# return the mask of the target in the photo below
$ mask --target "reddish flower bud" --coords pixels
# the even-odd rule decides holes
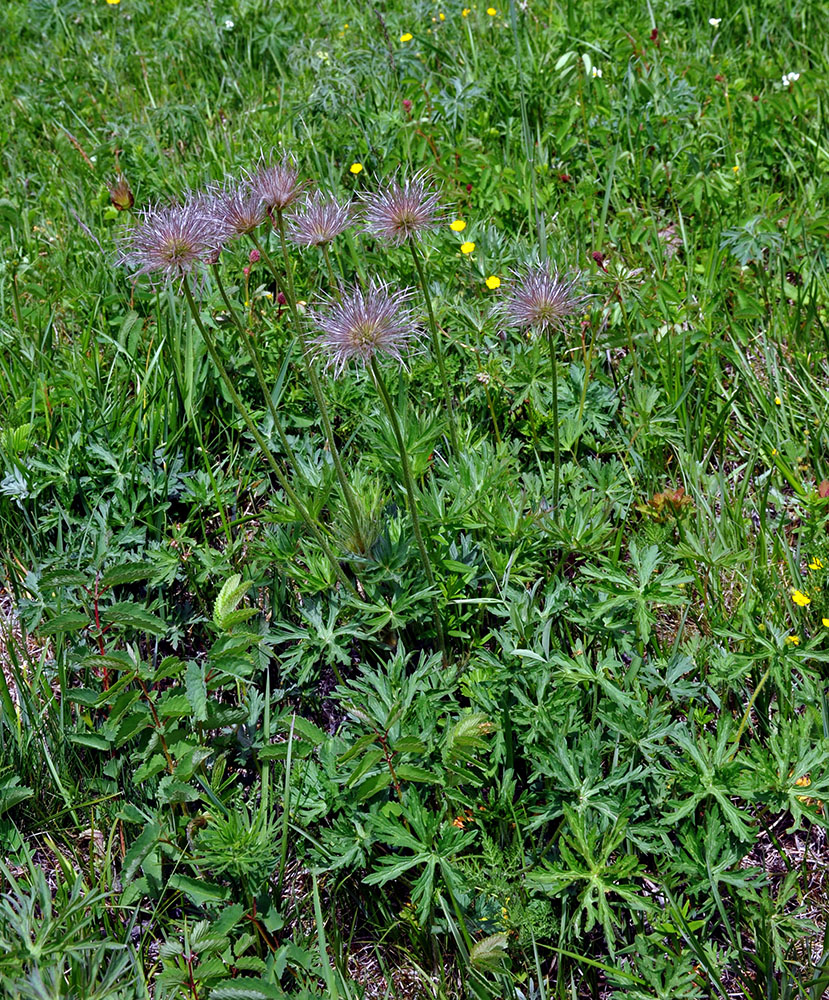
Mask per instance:
[[[249,254],[249,260],[250,264],[257,263],[260,259],[260,253],[258,249],[252,249]]]
[[[403,99],[403,102],[402,102],[404,110],[408,113],[412,110],[412,101],[408,99]]]
[[[243,273],[246,278],[249,277],[250,273],[250,267],[246,265],[243,269]]]
[[[277,303],[282,306],[287,304],[287,300],[283,292],[279,291],[277,295]]]

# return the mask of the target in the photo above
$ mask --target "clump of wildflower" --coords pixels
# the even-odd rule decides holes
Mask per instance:
[[[488,289],[495,290],[499,288],[501,284],[501,281],[499,277],[494,275],[490,275],[486,280],[485,283]]]
[[[709,25],[715,28],[719,27],[722,19],[720,18],[711,17],[708,20]]]
[[[359,162],[355,162],[351,164],[349,169],[352,174],[356,175],[360,173],[363,169],[363,164]]]
[[[232,183],[212,189],[202,203],[205,211],[212,214],[215,222],[224,232],[229,239],[248,234],[257,229],[266,218],[265,208],[258,192],[245,184]]]
[[[153,275],[167,281],[180,282],[200,264],[216,258],[222,246],[223,232],[212,217],[204,211],[201,202],[197,199],[184,204],[156,205],[139,212],[140,222],[126,234],[119,247],[117,263],[131,272],[134,277],[141,275]]]
[[[829,628],[829,618],[822,618],[822,625],[827,628]]]
[[[456,219],[451,223],[449,228],[454,232],[462,232],[466,227],[466,222],[461,219]]]
[[[808,565],[810,570],[819,570],[823,568],[823,564],[819,557],[813,557]]]
[[[300,181],[296,165],[290,157],[284,156],[277,162],[267,162],[262,160],[254,173],[250,178],[250,187],[266,210],[282,212],[299,199],[306,185]]]
[[[539,333],[561,328],[566,318],[577,310],[584,298],[576,293],[576,278],[562,277],[546,265],[532,266],[523,272],[515,272],[503,307],[508,323],[519,328],[530,328]]]
[[[444,220],[440,207],[440,194],[434,187],[426,171],[420,171],[401,183],[395,177],[376,192],[363,195],[365,227],[367,232],[392,245],[401,245],[411,238],[419,237],[427,231],[435,228]]]
[[[795,646],[799,646],[801,641],[799,635],[793,634],[786,637],[785,642],[789,645]]]
[[[401,43],[410,42],[414,36],[410,33],[406,32],[406,33],[401,34],[400,39]]]
[[[798,81],[800,77],[800,72],[791,72],[782,75],[782,82],[784,86],[789,87],[794,83]]]
[[[591,70],[591,76],[594,78],[602,78],[603,72],[600,67],[593,66]]]
[[[351,224],[353,213],[350,205],[340,203],[335,198],[316,192],[306,197],[295,213],[288,220],[288,237],[293,243],[303,246],[320,246],[331,242]]]
[[[327,312],[310,311],[310,315],[319,332],[314,339],[315,350],[327,368],[333,368],[335,376],[339,376],[349,362],[354,360],[367,365],[377,353],[386,353],[400,362],[410,342],[417,332],[414,316],[408,307],[412,293],[411,289],[392,290],[390,285],[371,280],[366,288],[355,286],[341,293],[341,298],[329,299]]]
[[[795,604],[800,607],[807,607],[811,602],[811,598],[799,590],[797,589],[792,591],[792,599]]]
[[[474,251],[475,247],[475,243],[471,241],[466,241],[460,245],[460,250],[463,254],[468,255]]]

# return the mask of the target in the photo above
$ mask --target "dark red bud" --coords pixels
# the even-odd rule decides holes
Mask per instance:
[[[252,264],[257,263],[260,259],[260,253],[258,249],[252,249],[249,254],[249,262]]]
[[[277,303],[281,306],[287,304],[287,300],[283,292],[279,291],[277,295]]]

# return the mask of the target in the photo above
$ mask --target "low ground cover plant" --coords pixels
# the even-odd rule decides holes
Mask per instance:
[[[829,467],[824,86],[820,4],[745,5],[721,13],[685,5],[372,6],[107,2],[30,2],[0,12],[4,158],[0,337],[2,597],[0,608],[0,982],[9,997],[191,998],[356,997],[822,997],[829,986],[825,929],[826,819],[829,796]]]

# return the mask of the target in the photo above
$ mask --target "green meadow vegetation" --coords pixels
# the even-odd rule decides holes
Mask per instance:
[[[491,6],[246,0],[5,0],[0,18],[0,995],[18,1000],[342,1000],[424,998],[491,1000],[819,1000],[828,993],[829,621],[828,5],[824,1],[528,0]]]

